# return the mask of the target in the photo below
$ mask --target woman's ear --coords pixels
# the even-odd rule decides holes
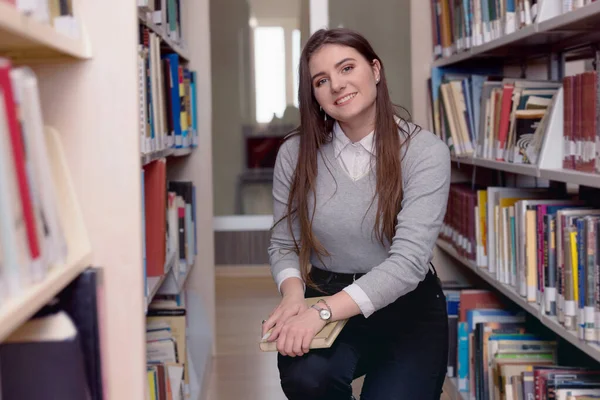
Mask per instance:
[[[372,62],[372,67],[374,75],[375,81],[378,82],[379,82],[380,79],[381,65],[379,61],[380,60],[374,59]]]

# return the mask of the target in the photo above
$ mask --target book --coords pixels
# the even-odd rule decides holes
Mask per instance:
[[[325,325],[322,330],[317,333],[310,344],[309,349],[319,349],[331,347],[339,335],[349,319],[347,319],[330,322]],[[268,342],[267,340],[273,329],[270,329],[261,340],[259,345],[261,350],[265,352],[277,351],[276,342]],[[313,298],[305,298],[308,308],[315,304],[316,304],[320,297]]]

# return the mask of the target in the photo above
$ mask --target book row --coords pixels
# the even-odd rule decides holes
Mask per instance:
[[[549,127],[549,120],[554,107],[557,94],[562,86],[562,82],[508,78],[490,74],[474,74],[463,71],[457,72],[436,69],[438,79],[432,82],[432,111],[434,132],[449,146],[452,154],[461,157],[475,157],[519,164],[536,164]]]
[[[2,0],[14,6],[17,10],[39,22],[51,25],[56,31],[73,38],[79,38],[80,32],[73,6],[72,1],[68,0],[35,0],[31,1],[13,0]]]
[[[5,400],[44,399],[79,400],[83,399],[100,400],[107,397],[104,383],[107,373],[103,359],[105,359],[103,312],[104,273],[101,268],[87,268],[72,281],[46,305],[9,335],[0,345],[0,397]]]
[[[140,10],[149,14],[151,22],[159,27],[173,42],[181,45],[185,45],[182,33],[182,15],[181,0],[137,0],[137,4]]]
[[[600,94],[600,87],[598,87],[598,75],[594,70],[563,78],[564,97],[563,116],[563,168],[577,170],[585,172],[600,172],[600,162],[596,160],[600,159],[600,134],[598,120],[600,116],[597,107]]]
[[[452,184],[448,209],[440,237],[453,244],[459,254],[475,262],[478,267],[485,269],[501,283],[508,285],[529,302],[537,304],[546,315],[553,316],[567,329],[576,332],[580,339],[594,343],[600,343],[600,260],[600,237],[598,233],[600,218],[600,210],[575,197],[557,195],[546,188],[514,188],[500,187],[474,188],[459,183]]]
[[[190,396],[189,383],[189,366],[187,360],[187,327],[185,294],[177,295],[157,295],[150,304],[146,319],[146,351],[148,392],[151,398],[159,400],[182,400]]]
[[[176,253],[176,261],[173,267],[175,279],[183,279],[193,266],[197,252],[197,234],[195,205],[196,201],[196,189],[191,181],[167,181],[166,160],[162,158],[145,165],[142,171],[142,190],[143,212],[142,224],[144,233],[143,246],[144,274],[145,278],[146,296],[148,296],[148,277],[161,277],[169,272],[168,254]]]
[[[469,398],[480,400],[533,399],[583,399],[577,396],[600,396],[600,370],[591,369],[587,366],[561,365],[559,351],[555,338],[529,324],[523,311],[515,310],[493,292],[475,289],[458,289],[449,287],[444,289],[447,301],[450,335],[448,376],[457,376],[459,392],[469,393]]]
[[[559,0],[552,0],[546,1],[536,0],[431,0],[431,8],[432,45],[434,58],[445,58],[492,41],[513,33],[539,20],[543,12],[545,20],[584,6],[596,0],[574,0],[562,1],[562,5],[554,4]]]
[[[161,44],[160,37],[145,26],[140,25],[140,43],[138,47],[138,79],[140,111],[140,146],[142,155],[169,148],[186,148],[198,146],[197,116],[196,72],[184,66],[179,55],[171,52],[161,52]]]
[[[56,182],[53,173],[54,166],[47,145],[48,138],[44,131],[44,126],[36,76],[28,67],[13,68],[9,59],[0,58],[0,303],[20,294],[29,286],[42,281],[47,275],[49,270],[66,262],[69,251],[59,207]]]

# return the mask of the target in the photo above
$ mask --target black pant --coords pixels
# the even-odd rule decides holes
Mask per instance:
[[[350,400],[352,395],[351,381],[366,374],[360,400],[439,400],[447,369],[448,333],[446,301],[437,275],[430,272],[415,290],[403,296],[391,304],[373,314],[369,318],[359,315],[351,318],[330,349],[313,350],[301,357],[290,357],[277,354],[282,389],[289,400]],[[316,282],[320,289],[331,295],[343,289],[348,283],[328,279],[329,282]],[[306,297],[317,297],[325,294],[307,287]]]

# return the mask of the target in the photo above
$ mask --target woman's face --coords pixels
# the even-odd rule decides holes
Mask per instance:
[[[380,76],[380,64],[377,59],[372,63],[368,62],[358,51],[351,47],[331,44],[323,46],[312,55],[309,62],[309,69],[312,78],[311,82],[315,98],[329,116],[341,122],[349,123],[353,120],[369,114],[374,110],[377,91],[376,87]]]

